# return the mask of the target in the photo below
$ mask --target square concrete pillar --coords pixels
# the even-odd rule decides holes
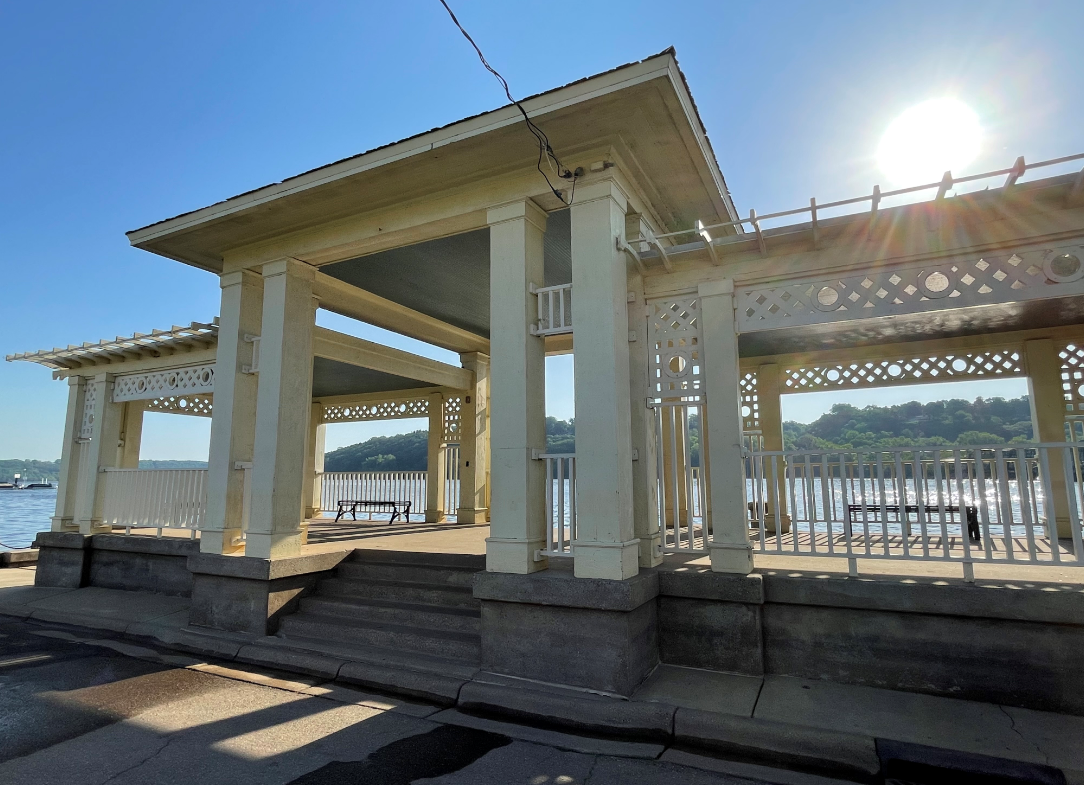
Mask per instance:
[[[530,333],[531,325],[537,324],[537,299],[530,288],[544,286],[543,236],[546,224],[546,214],[528,199],[489,210],[491,261],[490,301],[491,305],[491,535],[487,540],[487,571],[525,574],[547,568],[548,561],[536,553],[545,548],[544,463],[532,457],[545,449],[545,388],[544,339]]]
[[[703,348],[703,375],[706,401],[706,447],[709,503],[712,538],[709,548],[712,569],[717,572],[750,573],[754,565],[748,531],[748,520],[742,452],[742,425],[740,405],[738,338],[735,321],[733,280],[725,279],[699,286]]]
[[[571,237],[575,347],[574,355],[577,459],[577,529],[573,545],[575,577],[623,580],[637,575],[639,564],[639,542],[634,533],[632,447],[630,394],[629,327],[627,308],[628,279],[626,253],[617,249],[616,240],[624,237],[627,199],[612,181],[605,181],[580,188],[571,211]]]
[[[1043,443],[1066,443],[1065,413],[1066,409],[1061,372],[1061,363],[1055,343],[1050,339],[1039,339],[1024,342],[1024,347],[1027,366],[1029,395],[1034,433],[1037,441]],[[1049,482],[1058,538],[1072,538],[1072,525],[1069,506],[1069,491],[1066,482],[1064,452],[1059,450],[1049,450],[1048,454]]]
[[[220,554],[240,550],[244,544],[241,538],[244,522],[245,472],[237,464],[253,462],[258,382],[256,344],[252,339],[260,334],[263,302],[263,283],[260,274],[245,270],[225,274],[220,278],[221,304],[215,372],[215,388],[210,440],[207,514],[200,536],[201,552]]]
[[[460,505],[457,511],[457,520],[462,523],[484,523],[488,516],[487,487],[489,459],[488,453],[489,371],[489,356],[479,353],[466,353],[461,355],[461,365],[474,373],[475,383],[473,388],[464,394],[461,416],[460,449],[459,453]]]
[[[246,555],[266,559],[298,555],[303,542],[301,515],[309,423],[312,400],[312,350],[316,305],[312,292],[315,268],[292,258],[265,264],[262,269],[264,282],[255,437],[252,475],[251,517],[246,537]]]
[[[80,493],[76,503],[75,516],[80,533],[86,535],[112,531],[111,527],[102,523],[106,486],[104,469],[117,467],[119,457],[120,437],[123,420],[123,405],[112,402],[115,375],[102,373],[88,381],[84,399],[82,438],[88,439],[82,443],[80,466]]]
[[[83,418],[86,378],[79,376],[70,376],[67,381],[69,388],[64,430],[55,514],[51,521],[51,530],[56,532],[77,530],[75,515],[76,501],[79,495],[80,462],[82,447],[80,436]]]
[[[121,452],[119,462],[120,468],[133,469],[139,469],[139,457],[141,446],[141,437],[145,407],[145,401],[130,401],[124,404],[123,421],[121,437]]]
[[[446,460],[444,436],[444,396],[440,393],[432,393],[428,396],[429,404],[427,455],[427,473],[425,522],[440,522],[445,520],[445,510],[443,509],[446,474]]]

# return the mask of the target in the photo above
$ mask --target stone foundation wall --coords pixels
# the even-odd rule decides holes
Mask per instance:
[[[1008,704],[1050,711],[1084,714],[1084,592],[1051,584],[1026,585],[991,582],[970,585],[961,581],[886,577],[862,578],[765,573],[746,576],[726,576],[686,568],[679,572],[660,570],[659,622],[660,658],[665,663],[756,675],[764,673],[795,676]]]

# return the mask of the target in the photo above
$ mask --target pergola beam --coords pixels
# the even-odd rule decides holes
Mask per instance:
[[[471,371],[410,353],[388,347],[321,327],[314,327],[313,350],[314,356],[415,380],[438,386],[461,390],[469,389],[473,382],[473,375]]]
[[[321,308],[459,353],[476,352],[488,354],[490,343],[487,339],[332,277],[324,273],[316,272],[313,289]]]

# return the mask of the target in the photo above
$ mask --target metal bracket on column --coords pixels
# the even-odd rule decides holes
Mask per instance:
[[[615,241],[616,250],[624,252],[633,258],[640,273],[643,274],[646,270],[645,266],[639,253],[620,238],[622,237],[616,236]]]
[[[242,366],[242,373],[249,374],[259,374],[259,362],[261,337],[258,335],[245,334],[243,337],[244,341],[252,344],[252,361],[251,365],[246,365]]]
[[[544,451],[536,448],[532,448],[530,454],[531,460],[543,460]]]

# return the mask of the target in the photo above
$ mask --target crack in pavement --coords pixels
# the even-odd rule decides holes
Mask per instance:
[[[596,754],[593,758],[591,765],[584,779],[584,785],[588,785],[593,775],[595,769],[599,761],[602,756]]]
[[[1008,712],[1005,706],[997,703],[998,709],[1010,720],[1010,730],[1016,734],[1020,738],[1035,748],[1043,758],[1045,764],[1050,765],[1050,760],[1048,754],[1034,741],[1026,737],[1016,726],[1015,718]]]
[[[100,785],[107,785],[122,776],[132,771],[141,767],[161,754],[165,749],[171,745],[176,738],[176,734],[172,734],[164,737],[164,743],[155,751],[140,761],[116,773],[100,783]]]

